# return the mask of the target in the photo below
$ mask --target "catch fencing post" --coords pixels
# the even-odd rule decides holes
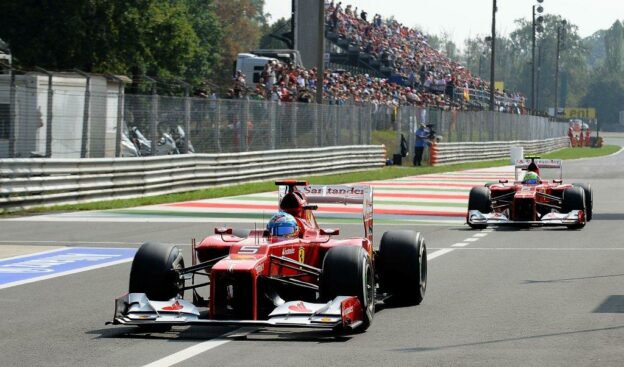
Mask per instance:
[[[191,109],[190,88],[190,84],[186,82],[181,80],[176,80],[184,86],[185,91],[184,95],[185,105],[185,128],[184,126],[185,132],[185,151],[188,155],[190,152],[189,148],[191,135],[190,132]]]
[[[89,127],[90,103],[90,93],[91,95],[90,87],[90,75],[80,70],[75,68],[74,71],[82,76],[86,78],[85,93],[83,115],[82,137],[81,146],[81,158],[87,158],[87,151]],[[116,152],[117,150],[117,144],[116,146]]]
[[[121,143],[123,122],[124,116],[124,81],[120,78],[114,75],[108,74],[109,78],[118,82],[119,83],[118,90],[118,102],[117,111],[116,134],[115,157],[121,157]]]
[[[333,146],[337,146],[341,144],[340,131],[341,133],[340,126],[340,120],[338,120],[339,110],[340,107],[337,105],[331,105],[333,119],[332,117],[331,121],[333,121],[334,129],[333,142]]]
[[[269,112],[270,110],[269,123],[269,143],[271,151],[276,149],[276,122],[278,107],[278,101],[272,101],[268,103],[270,103],[270,107]]]
[[[298,110],[296,104],[297,103],[289,103],[291,120],[290,123],[289,127],[289,131],[291,146],[292,148],[296,148],[298,147],[297,140],[297,134],[298,116],[297,114]]]
[[[10,72],[10,94],[9,109],[10,107],[9,116],[9,153],[8,151],[9,158],[15,158],[16,122],[16,112],[17,108],[16,101],[16,89],[15,72],[11,67]]]
[[[221,118],[221,112],[222,102],[220,101],[215,100],[211,100],[211,103],[215,103],[216,115],[214,121],[214,137],[216,148],[216,152],[218,153],[222,153],[221,138],[220,124]]]
[[[150,132],[151,140],[150,155],[154,156],[157,155],[157,148],[159,136],[158,135],[158,120],[159,100],[156,85],[157,81],[147,76],[143,77],[151,83],[151,100],[150,127],[151,131]]]
[[[53,102],[53,74],[45,69],[38,67],[34,67],[39,71],[47,75],[48,77],[48,86],[47,109],[46,132],[46,146],[45,157],[49,159],[52,155],[52,136]]]

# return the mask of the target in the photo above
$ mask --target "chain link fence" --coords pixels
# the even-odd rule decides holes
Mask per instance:
[[[485,111],[449,111],[408,107],[395,108],[381,107],[374,112],[374,129],[379,130],[393,131],[397,134],[393,138],[394,144],[388,144],[388,153],[400,153],[401,134],[406,141],[411,155],[415,145],[415,131],[420,124],[425,124],[431,136],[431,140],[439,143],[454,142],[514,141],[523,140],[539,140],[567,136],[568,123],[554,122],[544,117]]]
[[[70,73],[30,73],[16,76],[0,75],[0,158],[39,157],[72,158],[126,157],[193,153],[222,153],[353,145],[386,144],[389,154],[396,152],[403,133],[411,151],[414,146],[414,132],[420,123],[425,123],[444,142],[534,140],[566,136],[566,123],[553,123],[542,117],[488,112],[445,111],[410,107],[393,107],[377,105],[343,105],[292,103],[250,100],[233,100],[153,95],[131,95],[123,93],[125,80],[119,77]],[[390,137],[386,140],[373,138],[373,132]]]

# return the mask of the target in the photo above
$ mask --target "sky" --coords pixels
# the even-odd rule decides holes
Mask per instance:
[[[445,32],[450,35],[457,46],[461,49],[466,38],[473,38],[477,35],[485,36],[491,33],[492,0],[342,0],[343,5],[350,4],[366,11],[371,18],[377,12],[383,17],[394,16],[403,24],[412,27],[417,26],[426,33],[439,35]],[[578,32],[581,37],[586,37],[601,29],[608,29],[617,19],[624,20],[624,0],[543,0],[544,13],[559,15],[579,27]],[[531,8],[538,0],[498,0],[497,25],[497,33],[507,35],[515,29],[514,20],[520,18],[531,19]],[[265,0],[265,12],[271,13],[271,23],[282,17],[289,18],[291,10],[291,0]]]

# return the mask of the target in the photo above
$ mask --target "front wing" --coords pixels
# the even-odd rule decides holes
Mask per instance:
[[[196,325],[275,327],[286,327],[327,329],[344,328],[353,329],[359,326],[363,321],[364,312],[357,297],[339,296],[326,303],[312,303],[300,301],[294,301],[286,302],[276,307],[269,315],[268,320],[232,320],[202,319],[196,306],[186,300],[175,298],[168,301],[150,301],[144,293],[129,293],[115,300],[115,312],[112,324],[133,325]]]
[[[585,215],[583,210],[574,210],[568,213],[560,213],[554,212],[546,214],[536,221],[516,221],[512,220],[502,213],[483,213],[477,210],[469,210],[467,217],[467,223],[475,225],[504,225],[523,224],[549,226],[554,226],[582,224],[585,223]]]

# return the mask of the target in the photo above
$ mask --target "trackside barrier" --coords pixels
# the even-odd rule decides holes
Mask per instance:
[[[197,190],[217,186],[296,176],[365,170],[384,167],[386,158],[386,147],[370,145],[265,151],[240,153],[180,155],[134,158],[69,159],[0,159],[0,213],[39,207],[151,196]]]
[[[438,143],[431,146],[430,156],[431,158],[431,165],[439,165],[468,162],[473,161],[494,160],[509,157],[511,147],[516,146],[523,146],[525,154],[534,154],[550,152],[570,146],[570,141],[568,137],[560,137],[542,140],[522,141],[475,142],[445,143]]]

